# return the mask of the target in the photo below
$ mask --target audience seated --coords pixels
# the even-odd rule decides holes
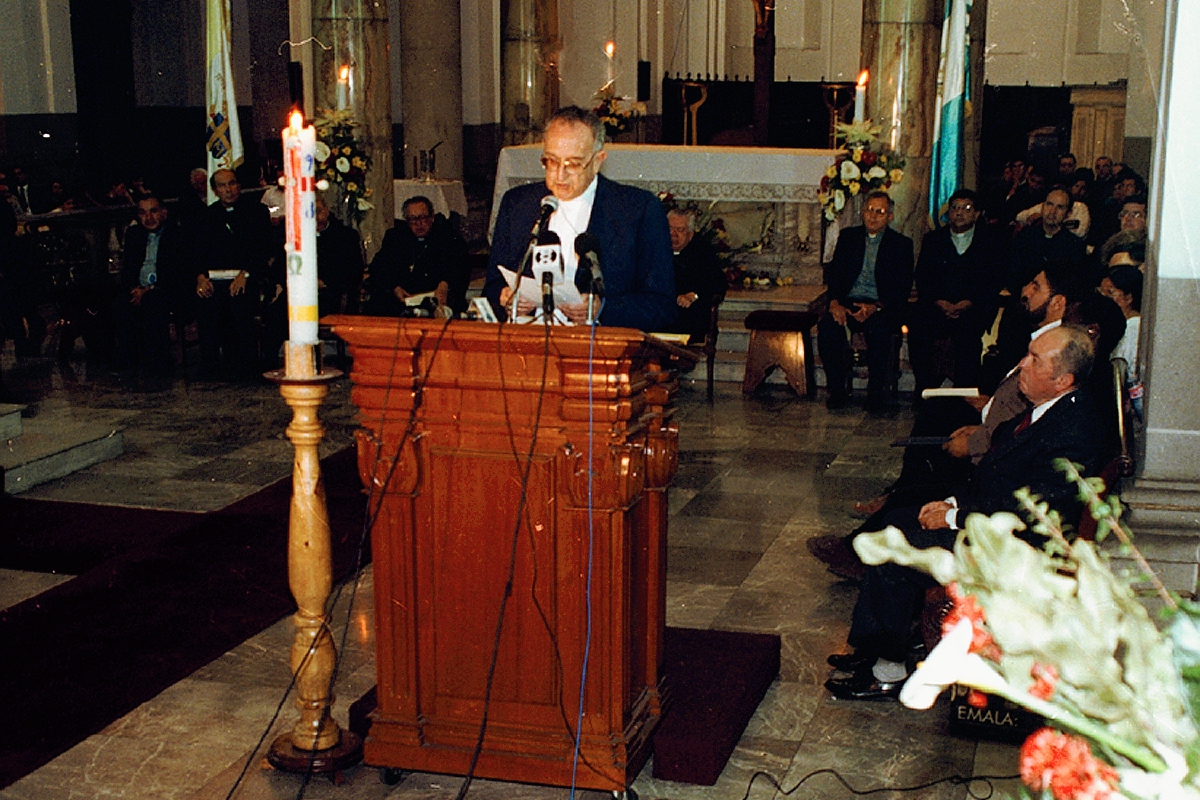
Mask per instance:
[[[40,356],[47,326],[39,313],[35,269],[36,262],[27,236],[17,237],[17,216],[9,204],[0,204],[0,349],[6,339],[13,339],[16,355],[22,358]]]
[[[370,263],[365,313],[380,316],[401,316],[405,311],[405,300],[411,296],[432,293],[440,306],[447,306],[460,315],[466,308],[466,289],[469,282],[469,268],[465,243],[445,216],[435,215],[432,201],[422,196],[415,196],[403,204],[404,220],[398,222],[386,234],[379,251]]]
[[[272,244],[268,210],[256,199],[242,198],[238,178],[232,170],[222,169],[213,174],[211,184],[219,199],[206,209],[198,235],[199,265],[194,279],[202,359],[201,375],[209,379],[229,375],[241,380],[253,380],[266,368],[278,363],[278,354],[264,347],[264,365],[259,363],[255,320],[262,300],[273,304],[283,292],[283,275],[275,275],[283,260]]]
[[[1135,411],[1140,419],[1142,415],[1142,397],[1138,355],[1141,316],[1140,312],[1143,290],[1143,275],[1138,266],[1127,265],[1112,268],[1101,282],[1100,292],[1112,300],[1121,309],[1126,321],[1125,333],[1111,353],[1111,358],[1123,360],[1125,367],[1125,386],[1128,391]]]
[[[1052,465],[1056,458],[1066,458],[1083,465],[1085,474],[1097,474],[1106,454],[1094,434],[1099,412],[1078,386],[1090,370],[1093,358],[1092,342],[1086,330],[1066,324],[1050,330],[1031,342],[1018,374],[1018,389],[1031,408],[998,427],[966,486],[956,495],[891,512],[884,522],[899,529],[913,546],[951,548],[969,513],[1021,512],[1013,492],[1026,486],[1061,513],[1068,524],[1078,521],[1077,489]],[[830,678],[824,685],[838,699],[878,699],[896,697],[908,674],[908,660],[913,646],[912,625],[923,607],[925,589],[936,584],[929,576],[911,568],[888,563],[866,567],[852,616],[848,642],[854,653],[830,655],[829,664],[846,676]],[[1034,543],[1042,538],[1028,529],[1019,535]]]
[[[840,234],[833,257],[827,269],[826,282],[830,307],[818,324],[818,346],[829,389],[828,406],[833,409],[845,406],[849,400],[848,388],[850,349],[848,338],[850,332],[863,331],[866,341],[869,374],[867,408],[873,413],[883,411],[886,378],[893,355],[893,337],[899,334],[913,281],[913,240],[887,227],[893,218],[894,201],[884,192],[876,191],[868,195],[862,211],[863,225],[849,228]]]
[[[319,316],[341,313],[357,313],[359,288],[364,272],[364,261],[361,237],[357,231],[345,225],[332,215],[323,194],[317,193],[316,200]]]
[[[952,377],[954,386],[978,386],[982,335],[996,313],[996,297],[1003,282],[1003,263],[999,257],[1000,245],[985,226],[976,224],[980,216],[977,196],[972,190],[960,189],[949,199],[949,224],[925,234],[915,272],[917,299],[909,326],[909,353],[915,380],[914,402],[918,402],[922,390],[934,386],[933,348],[936,340],[949,339],[953,346],[954,369]]]
[[[1093,216],[1093,224],[1089,243],[1098,248],[1113,234],[1122,229],[1122,221],[1120,213],[1124,207],[1126,199],[1135,195],[1146,195],[1146,187],[1142,178],[1130,168],[1120,164],[1121,170],[1114,178],[1110,194],[1101,200]]]
[[[169,377],[173,369],[169,329],[171,313],[177,309],[181,290],[194,272],[194,267],[189,263],[188,246],[183,234],[160,199],[151,193],[137,202],[138,224],[130,226],[126,231],[120,280],[122,290],[114,301],[113,313],[117,331],[117,347],[113,368],[120,372],[138,369],[149,378]]]
[[[675,288],[680,312],[670,330],[677,333],[687,333],[691,344],[703,343],[709,331],[712,307],[725,295],[727,284],[720,260],[712,244],[702,236],[696,236],[696,214],[690,210],[672,209],[667,214],[674,257]]]

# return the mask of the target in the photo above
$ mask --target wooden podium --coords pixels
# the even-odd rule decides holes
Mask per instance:
[[[504,614],[483,747],[475,772],[481,778],[569,786],[587,629],[589,394],[589,329],[471,322],[338,316],[322,320],[350,344],[354,400],[360,411],[358,466],[377,516],[371,534],[374,562],[378,705],[363,752],[370,765],[435,773],[466,774],[480,731],[501,606],[515,551],[511,593]],[[650,735],[661,714],[659,688],[665,609],[667,490],[677,467],[674,360],[690,355],[635,330],[598,328],[590,373],[594,401],[591,629],[577,786],[621,792],[634,780],[649,754]],[[524,510],[518,525],[526,467]]]

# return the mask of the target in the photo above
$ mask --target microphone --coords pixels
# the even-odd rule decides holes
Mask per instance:
[[[583,279],[589,284],[587,292],[603,298],[605,292],[602,272],[599,263],[600,243],[598,237],[590,233],[586,232],[576,237],[574,245],[581,268],[586,262],[588,269]],[[577,267],[576,278],[576,286],[580,285],[579,271]]]
[[[543,312],[546,324],[548,325],[552,323],[555,308],[553,290],[553,275],[549,270],[542,274],[541,284],[542,294]]]
[[[558,198],[551,194],[543,197],[540,203],[540,207],[539,216],[534,225],[531,231],[531,237],[535,238],[539,237],[542,231],[547,229],[548,222],[551,215],[556,211],[559,206],[559,202]]]

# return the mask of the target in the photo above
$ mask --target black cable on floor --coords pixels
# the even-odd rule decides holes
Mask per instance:
[[[885,786],[867,790],[856,789],[836,770],[829,768],[822,768],[804,775],[791,789],[785,789],[771,774],[761,771],[755,772],[748,783],[746,791],[740,800],[748,800],[756,779],[763,777],[781,794],[788,797],[795,792],[810,779],[823,775],[830,775],[852,795],[862,797],[886,792],[903,793],[919,792],[943,784],[948,784],[966,787],[968,795],[975,800],[990,800],[995,791],[992,781],[1018,779],[1020,775],[988,775],[969,777],[954,775],[916,785],[899,787]],[[977,794],[972,785],[977,782],[986,784],[986,794]]]

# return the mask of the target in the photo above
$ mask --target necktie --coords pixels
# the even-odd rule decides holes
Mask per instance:
[[[1026,410],[1020,419],[1020,421],[1014,430],[1013,436],[1015,437],[1028,428],[1032,422],[1032,408]]]

